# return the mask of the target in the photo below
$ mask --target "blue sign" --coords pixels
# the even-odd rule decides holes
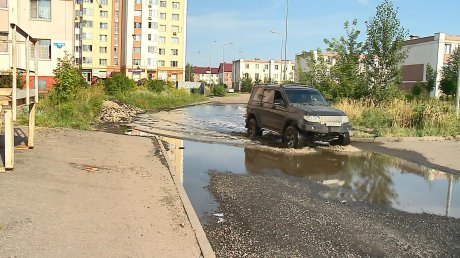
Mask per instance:
[[[56,42],[52,44],[59,49],[60,49],[66,44],[64,43],[60,43]]]

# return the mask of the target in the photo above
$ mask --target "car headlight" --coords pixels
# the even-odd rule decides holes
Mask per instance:
[[[321,123],[321,120],[319,116],[311,115],[307,115],[303,117],[305,118],[304,119],[309,122],[316,123]]]
[[[349,120],[348,116],[342,116],[342,123],[348,123],[349,121]]]

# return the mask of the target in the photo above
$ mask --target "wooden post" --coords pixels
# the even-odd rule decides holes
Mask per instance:
[[[5,151],[5,168],[8,169],[13,169],[14,165],[14,133],[13,118],[12,109],[8,108],[6,110],[5,108],[4,119],[5,124],[4,126],[5,132],[4,130]]]
[[[17,28],[15,24],[12,29],[12,74],[13,79],[12,86],[13,89],[12,94],[12,113],[13,121],[16,121],[16,110],[17,102],[16,104],[17,98],[16,100],[17,88],[17,42],[16,36],[17,38]]]
[[[30,67],[29,61],[30,63],[30,57],[29,59],[30,54],[29,50],[30,42],[29,43],[30,38],[31,37],[27,36],[25,44],[25,52],[26,60],[26,104],[29,105],[30,103],[30,91],[29,93],[30,83],[29,79],[30,75]]]
[[[29,114],[28,139],[28,147],[29,149],[33,149],[34,147],[34,141],[35,123],[36,104],[32,103],[30,104],[29,105]]]
[[[34,85],[35,83],[34,90],[35,95],[34,98],[34,102],[37,103],[38,103],[38,81],[39,83],[38,74],[38,41],[35,41],[34,46],[34,62],[35,78]]]

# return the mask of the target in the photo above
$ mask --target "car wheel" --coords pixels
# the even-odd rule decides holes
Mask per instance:
[[[351,141],[350,138],[349,132],[346,132],[340,135],[339,134],[338,143],[339,144],[343,146],[349,145]]]
[[[255,118],[250,118],[249,122],[248,120],[247,134],[249,139],[253,140],[257,138],[257,137],[262,135],[262,131],[261,131],[260,127],[257,126],[257,122],[256,122]]]
[[[301,138],[298,130],[295,126],[291,125],[287,127],[284,132],[283,139],[284,143],[287,148],[296,148],[301,147]]]

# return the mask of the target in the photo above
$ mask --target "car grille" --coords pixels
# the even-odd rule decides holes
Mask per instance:
[[[320,116],[320,118],[323,124],[324,123],[342,123],[342,116]]]

